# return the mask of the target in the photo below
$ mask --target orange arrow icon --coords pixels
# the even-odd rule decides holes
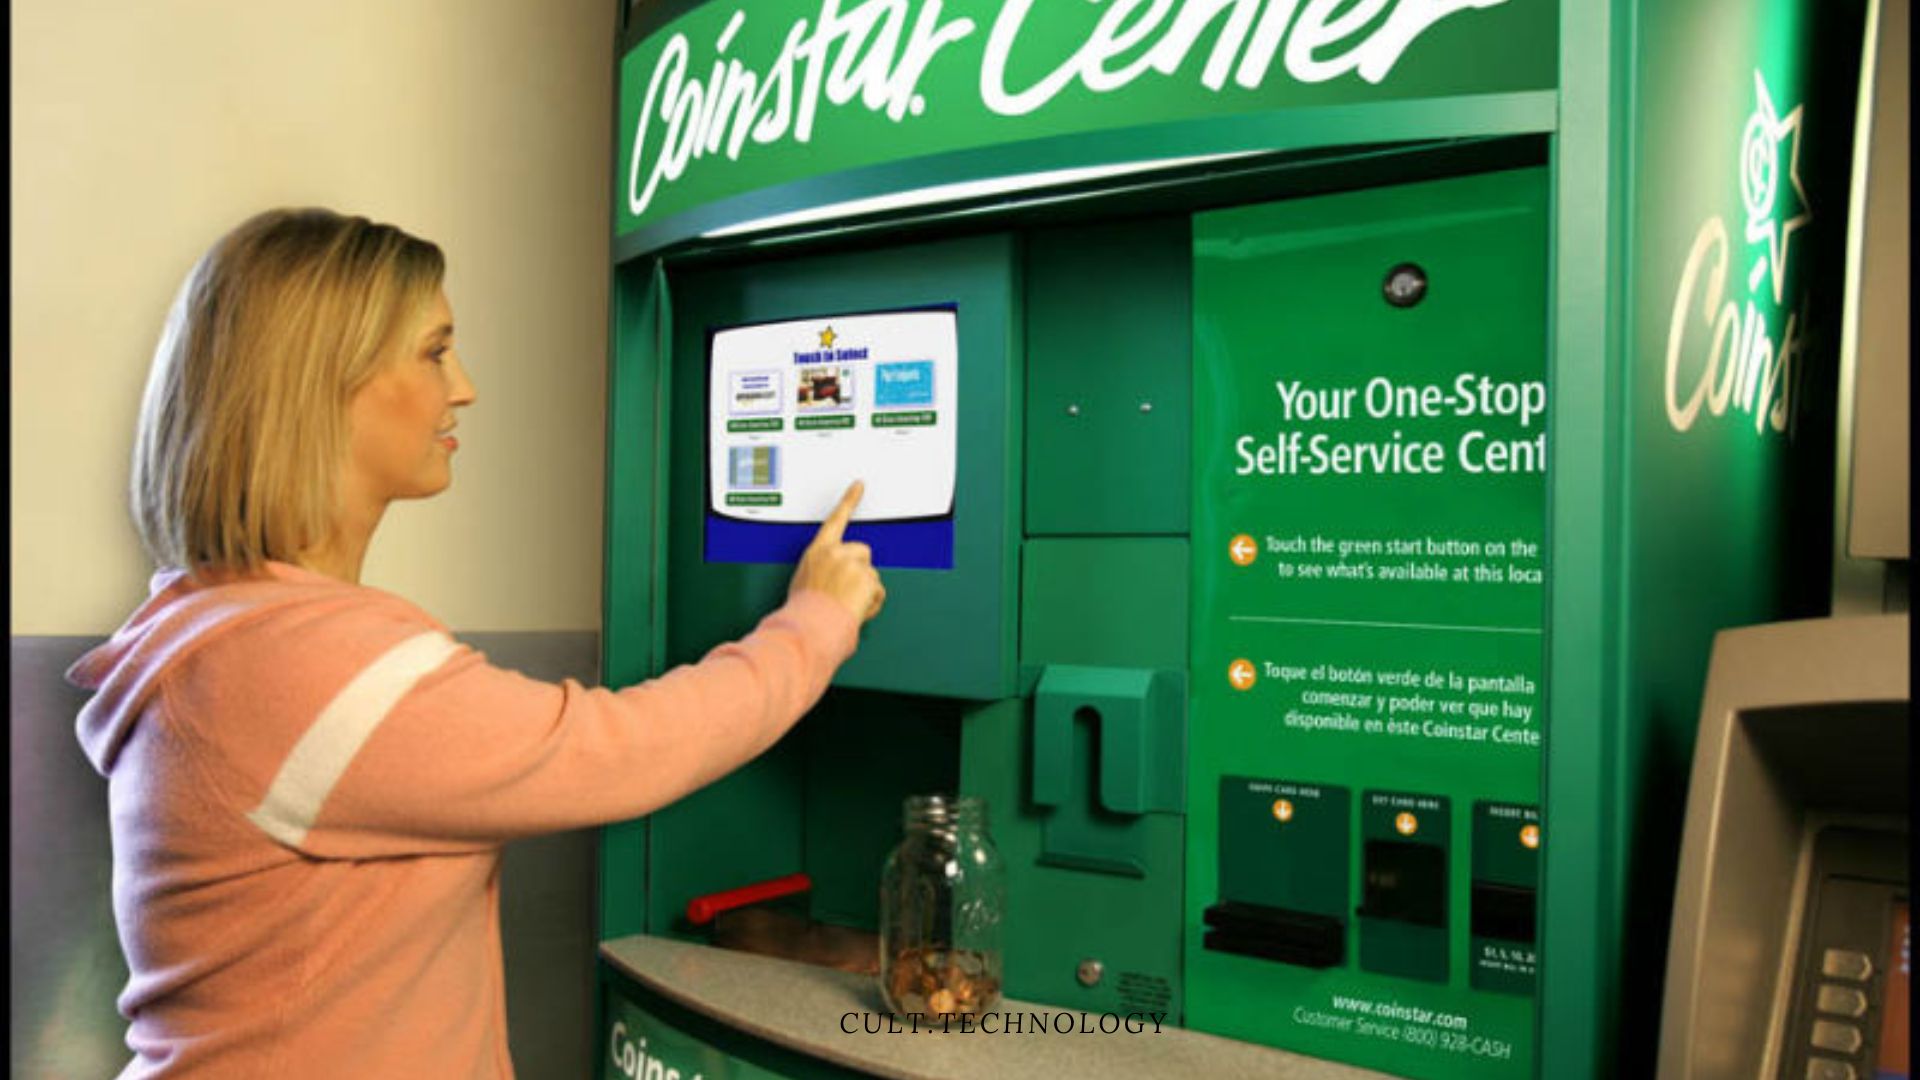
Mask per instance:
[[[1258,551],[1258,545],[1249,534],[1238,534],[1231,539],[1229,546],[1229,553],[1231,561],[1236,565],[1243,567],[1249,565],[1254,561]]]
[[[1236,659],[1229,666],[1228,677],[1231,684],[1237,690],[1245,691],[1251,688],[1255,681],[1255,669],[1250,661],[1243,659]]]

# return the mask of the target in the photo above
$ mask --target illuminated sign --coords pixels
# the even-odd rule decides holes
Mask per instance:
[[[1539,90],[1552,87],[1556,6],[1535,0],[1107,0],[1039,4],[1032,0],[776,0],[752,4],[710,3],[668,25],[622,58],[616,233],[729,195],[872,164],[1029,139],[1281,108]]]

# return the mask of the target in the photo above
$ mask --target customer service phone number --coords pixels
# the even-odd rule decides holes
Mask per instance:
[[[1458,1054],[1466,1054],[1496,1060],[1505,1060],[1512,1057],[1514,1047],[1509,1041],[1483,1036],[1440,1031],[1414,1024],[1403,1024],[1399,1040],[1411,1045],[1425,1046]]]

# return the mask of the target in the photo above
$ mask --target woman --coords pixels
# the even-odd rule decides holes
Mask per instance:
[[[116,922],[132,976],[119,1001],[135,1056],[122,1077],[509,1077],[498,908],[499,848],[508,839],[635,818],[708,784],[770,747],[819,697],[885,596],[866,547],[840,539],[861,493],[856,482],[798,563],[786,603],[748,636],[654,681],[619,692],[540,683],[492,666],[408,601],[357,583],[367,547],[390,501],[435,495],[449,485],[456,411],[476,398],[455,350],[440,250],[392,227],[316,209],[262,213],[219,241],[187,276],[157,349],[139,423],[133,466],[133,514],[158,570],[148,600],[108,642],[76,662],[69,680],[97,692],[77,721],[82,747],[110,784]]]

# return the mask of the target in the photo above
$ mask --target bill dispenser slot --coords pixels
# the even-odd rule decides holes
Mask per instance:
[[[1312,783],[1223,776],[1220,795],[1219,900],[1204,910],[1203,948],[1311,968],[1330,968],[1346,962],[1347,924],[1344,915],[1350,839],[1348,789]]]

